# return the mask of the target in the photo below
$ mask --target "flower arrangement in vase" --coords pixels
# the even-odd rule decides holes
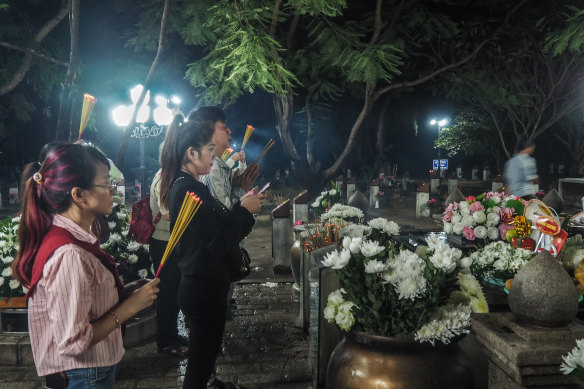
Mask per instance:
[[[522,215],[524,207],[523,200],[514,196],[506,196],[502,193],[498,192],[486,192],[476,197],[472,196],[468,196],[465,201],[450,203],[443,213],[444,233],[462,235],[468,240],[485,239],[493,240],[506,239],[507,231],[514,228],[512,224],[514,216]]]
[[[502,241],[496,241],[476,250],[468,257],[463,258],[461,262],[462,266],[470,268],[471,273],[477,277],[496,282],[501,285],[506,280],[513,278],[518,271],[531,259],[537,254],[525,249],[513,247],[510,243]]]
[[[19,248],[17,235],[20,218],[12,218],[8,217],[0,221],[0,297],[6,298],[19,297],[24,296],[27,290],[16,280],[12,278],[12,272],[11,265],[17,254]]]
[[[398,248],[391,240],[392,235],[399,233],[392,222],[380,218],[370,221],[367,226],[348,226],[349,232],[341,230],[340,234],[344,236],[341,249],[328,254],[322,264],[333,269],[341,282],[342,288],[330,294],[324,313],[326,320],[337,323],[342,330],[348,331],[355,327],[370,334],[397,337],[413,337],[420,342],[436,342],[449,343],[452,338],[469,332],[471,310],[480,306],[484,310],[487,306],[477,280],[470,274],[463,275],[457,271],[462,252],[450,247],[434,234],[427,238],[428,247],[420,249],[418,253]],[[481,304],[470,303],[475,299],[481,299]]]
[[[124,284],[140,279],[154,277],[154,271],[148,248],[132,239],[128,239],[127,236],[129,229],[129,213],[127,207],[116,196],[111,214],[107,216],[107,220],[110,231],[110,236],[107,242],[101,245],[104,250],[114,257]]]
[[[341,193],[339,188],[334,181],[330,180],[330,189],[326,189],[321,192],[320,196],[317,197],[311,205],[312,209],[313,209],[317,216],[329,210],[335,204],[339,202]]]

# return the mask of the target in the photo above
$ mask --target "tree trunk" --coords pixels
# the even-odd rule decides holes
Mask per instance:
[[[70,49],[69,64],[65,80],[62,86],[55,136],[55,140],[67,140],[72,141],[76,138],[72,133],[74,130],[72,125],[73,109],[73,102],[76,98],[74,85],[78,70],[78,50],[79,42],[78,38],[79,30],[79,9],[80,7],[79,0],[71,0],[70,5],[71,7],[69,15],[70,33]]]
[[[384,138],[383,138],[385,126],[385,117],[389,106],[390,98],[387,96],[378,117],[377,129],[376,138],[376,154],[375,159],[374,170],[377,172],[383,163],[384,159],[383,145],[384,147]]]
[[[294,162],[301,162],[301,159],[294,145],[290,132],[290,123],[293,112],[294,101],[293,92],[289,91],[285,96],[273,96],[273,102],[278,123],[277,125],[277,129],[281,139],[284,150]]]
[[[161,59],[165,46],[165,33],[167,28],[170,9],[170,0],[165,0],[163,13],[161,21],[161,26],[157,52],[144,83],[142,92],[137,102],[129,124],[125,129],[116,160],[116,165],[122,170],[132,130],[136,124],[136,120],[139,108],[141,107],[147,92],[150,83]],[[144,185],[144,182],[139,184]]]
[[[34,56],[32,50],[36,49],[42,41],[63,19],[69,12],[69,4],[64,4],[54,17],[49,20],[44,26],[39,29],[29,49],[26,53],[21,64],[10,80],[0,87],[0,96],[4,95],[10,92],[18,86],[32,66]]]
[[[314,149],[315,137],[313,125],[312,120],[312,111],[311,100],[314,92],[318,86],[318,83],[309,88],[308,93],[305,99],[305,107],[307,119],[307,130],[306,149],[306,153],[307,163],[309,167],[313,174],[320,170],[320,163],[317,163],[314,157]]]

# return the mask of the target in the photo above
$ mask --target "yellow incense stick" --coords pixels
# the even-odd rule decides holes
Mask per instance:
[[[221,159],[224,161],[226,161],[230,156],[233,153],[233,149],[231,148],[227,148],[223,153]]]
[[[97,99],[96,101],[95,97],[86,93],[84,96],[81,117],[80,126],[79,131],[78,140],[81,140],[82,134],[86,127],[90,116],[94,106],[95,106]]]
[[[274,143],[273,139],[270,139],[260,154],[256,159],[254,162],[254,163],[258,163],[258,162],[267,152],[274,144],[275,142]]]
[[[174,226],[168,243],[165,250],[159,267],[156,274],[156,278],[157,278],[163,266],[191,221],[202,203],[202,201],[191,192],[187,192],[181,206],[177,220]]]
[[[249,124],[248,124],[246,128],[246,132],[245,133],[244,138],[241,149],[243,151],[244,148],[247,142],[251,136],[255,128]]]

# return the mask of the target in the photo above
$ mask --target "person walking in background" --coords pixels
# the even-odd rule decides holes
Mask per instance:
[[[178,334],[177,323],[179,310],[178,301],[178,287],[180,280],[180,272],[176,258],[175,251],[173,251],[159,275],[161,281],[160,290],[156,304],[157,339],[158,353],[181,357],[185,357],[187,353],[188,340]],[[168,209],[160,205],[160,186],[161,170],[159,170],[154,177],[150,190],[150,205],[153,223],[155,227],[151,238],[149,247],[154,269],[158,269],[170,237],[170,218]],[[161,150],[165,142],[160,145]]]
[[[113,257],[100,249],[96,236],[89,231],[95,217],[112,212],[114,186],[109,181],[109,164],[105,155],[93,147],[71,144],[58,147],[47,156],[40,168],[27,183],[23,199],[23,207],[18,234],[20,245],[17,257],[12,264],[13,273],[23,286],[27,287],[29,332],[34,361],[39,376],[46,376],[46,387],[51,389],[85,387],[112,388],[119,362],[124,354],[121,326],[127,320],[140,311],[152,305],[158,292],[158,279],[151,281],[145,280],[122,286]]]
[[[525,138],[520,138],[517,143],[516,152],[514,156],[505,163],[504,172],[504,178],[506,185],[506,193],[529,200],[534,198],[537,191],[536,185],[539,181],[537,171],[536,163],[535,159],[531,156],[535,150],[535,141]]]
[[[215,130],[213,121],[194,119],[183,122],[182,116],[177,116],[168,128],[161,157],[161,205],[170,210],[171,226],[176,222],[184,198],[188,191],[200,198],[201,204],[195,217],[190,221],[177,245],[177,256],[181,273],[178,298],[179,305],[190,325],[187,367],[182,388],[195,389],[205,389],[221,346],[226,320],[228,286],[241,275],[242,253],[238,244],[250,231],[255,222],[253,214],[259,212],[263,195],[247,194],[228,208],[212,196],[207,187],[199,181],[201,176],[209,173],[213,164],[214,154],[213,134]],[[237,388],[239,386],[215,380],[215,388]]]

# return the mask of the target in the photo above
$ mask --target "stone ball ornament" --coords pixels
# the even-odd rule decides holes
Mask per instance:
[[[575,319],[578,309],[579,292],[572,279],[562,266],[549,252],[544,250],[539,253],[524,266],[516,275],[509,291],[508,301],[511,311],[521,323],[546,327],[558,327],[568,325]]]

